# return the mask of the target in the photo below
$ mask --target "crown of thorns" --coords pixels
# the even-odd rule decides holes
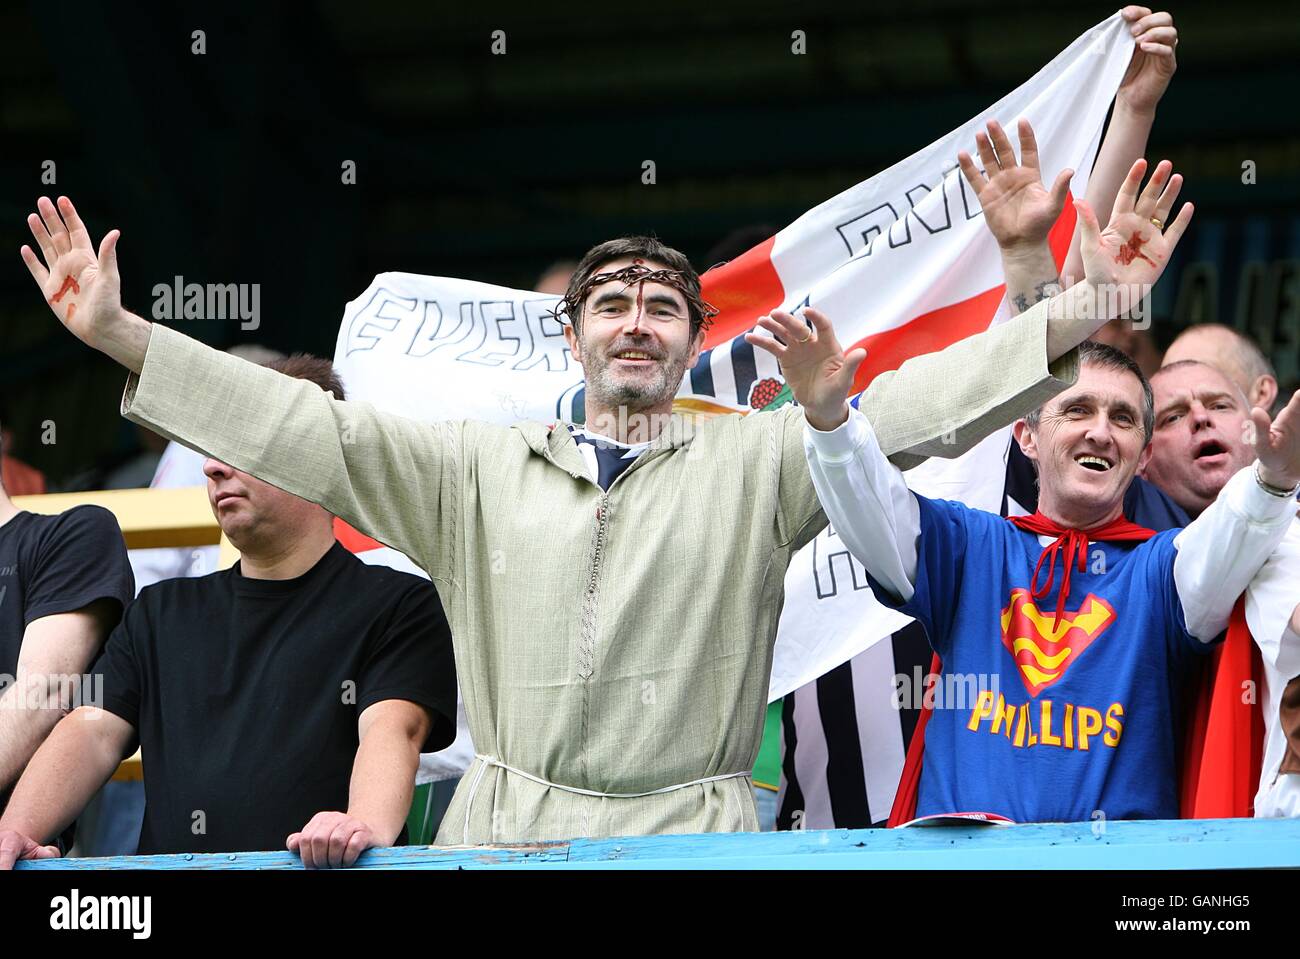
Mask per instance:
[[[652,270],[642,265],[633,264],[616,271],[593,274],[578,289],[562,298],[552,314],[558,321],[563,316],[568,316],[570,320],[579,315],[582,305],[593,288],[609,282],[622,282],[625,288],[644,282],[653,282],[667,285],[681,293],[687,302],[689,309],[701,318],[700,329],[708,330],[711,318],[721,312],[688,287],[684,271],[665,269]]]

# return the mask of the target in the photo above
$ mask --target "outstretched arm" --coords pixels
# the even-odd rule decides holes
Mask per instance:
[[[1271,423],[1267,412],[1258,407],[1251,411],[1257,463],[1240,471],[1225,486],[1215,501],[1174,540],[1178,553],[1174,565],[1174,577],[1189,633],[1204,642],[1212,641],[1226,627],[1235,602],[1277,548],[1296,517],[1296,490],[1300,483],[1300,391]]]
[[[1154,122],[1157,105],[1167,89],[1176,68],[1175,50],[1179,37],[1169,12],[1152,12],[1150,8],[1132,5],[1120,10],[1135,38],[1135,47],[1128,70],[1119,87],[1109,123],[1089,179],[1086,197],[1092,208],[1104,215],[1112,208],[1127,172],[1137,160],[1145,155],[1148,138]],[[1084,266],[1080,251],[1081,233],[1077,228],[1061,274],[1062,284],[1068,287],[1082,275]]]
[[[912,599],[917,573],[917,540],[920,534],[919,508],[900,471],[890,463],[881,450],[867,417],[853,409],[845,423],[831,431],[819,431],[808,421],[805,431],[805,452],[814,487],[832,528],[877,583],[886,589],[897,603]]]
[[[219,352],[167,328],[152,324],[122,308],[116,256],[117,230],[109,231],[96,254],[87,230],[69,199],[61,197],[57,208],[44,197],[28,220],[42,257],[24,245],[21,255],[57,317],[75,335],[132,370],[123,404],[124,415],[158,433],[320,505],[362,531],[414,558],[438,579],[455,569],[450,542],[430,550],[455,462],[454,447],[460,443],[461,423],[428,424],[381,413],[368,404],[337,401],[313,385]]]

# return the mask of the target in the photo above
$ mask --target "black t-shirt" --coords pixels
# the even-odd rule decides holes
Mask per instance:
[[[436,751],[451,743],[455,735],[456,683],[449,628],[433,584],[416,576],[364,563],[336,543],[309,572],[290,581],[243,578],[238,566],[203,577],[165,581],[144,589],[108,642],[95,671],[102,674],[104,707],[135,727],[142,753],[146,803],[139,854],[283,849],[287,838],[320,811],[347,811],[360,713],[376,702],[397,698],[424,705],[433,715],[432,729],[421,751]]]
[[[0,686],[7,687],[13,682],[26,628],[33,621],[48,616],[77,611],[102,598],[114,601],[113,617],[118,618],[134,595],[134,580],[122,534],[113,513],[101,507],[85,504],[52,516],[21,511],[0,527]],[[94,704],[96,690],[93,682],[83,681],[73,690],[74,703]],[[71,825],[60,837],[65,849],[70,846],[73,834]],[[12,789],[0,789],[0,811],[6,806]]]
[[[15,673],[25,629],[32,621],[47,616],[76,611],[100,599],[115,600],[118,617],[134,595],[134,580],[122,534],[114,515],[102,507],[85,505],[52,516],[21,511],[0,527],[0,672],[7,682]]]

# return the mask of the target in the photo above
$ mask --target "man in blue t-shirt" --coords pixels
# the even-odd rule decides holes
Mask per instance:
[[[1254,410],[1258,464],[1235,475],[1216,502],[1186,529],[1154,533],[1124,519],[1121,507],[1135,471],[1148,458],[1153,416],[1150,387],[1132,360],[1108,346],[1084,344],[1078,382],[1015,426],[1017,444],[1038,470],[1039,512],[1010,520],[955,503],[917,497],[880,452],[869,425],[856,413],[832,431],[807,430],[807,452],[818,494],[836,531],[869,572],[879,599],[921,620],[944,668],[926,731],[916,815],[986,811],[1024,822],[1177,817],[1175,761],[1177,689],[1184,669],[1223,632],[1235,601],[1281,539],[1292,517],[1291,498],[1300,482],[1300,396],[1271,425],[1264,410]],[[1179,562],[1179,556],[1214,555],[1214,563]]]

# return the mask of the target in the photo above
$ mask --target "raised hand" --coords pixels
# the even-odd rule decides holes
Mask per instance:
[[[1192,217],[1193,205],[1185,202],[1172,223],[1166,223],[1182,184],[1181,174],[1172,174],[1172,164],[1166,160],[1159,163],[1145,189],[1138,193],[1148,164],[1143,158],[1134,163],[1119,191],[1109,223],[1104,231],[1100,230],[1095,213],[1085,201],[1075,201],[1081,224],[1080,251],[1087,281],[1105,295],[1114,297],[1109,316],[1124,314],[1143,297],[1163,272],[1171,255]]]
[[[93,248],[89,234],[69,198],[59,197],[58,208],[47,198],[42,196],[37,203],[39,213],[29,214],[27,222],[40,249],[44,264],[28,246],[21,247],[21,255],[56,316],[79,338],[89,343],[94,326],[120,311],[120,285],[115,252],[119,231],[111,231],[102,239],[98,255]]]
[[[962,172],[979,201],[988,228],[1004,251],[1013,251],[1019,248],[1039,248],[1046,243],[1048,233],[1062,211],[1074,171],[1067,169],[1058,174],[1050,191],[1043,185],[1035,136],[1028,120],[1021,119],[1018,124],[1021,156],[1019,162],[1007,134],[995,119],[988,122],[987,131],[976,134],[976,145],[985,171],[981,173],[968,153],[959,151],[958,160]]]
[[[1177,66],[1175,53],[1178,37],[1172,15],[1167,12],[1152,12],[1150,8],[1138,6],[1128,6],[1121,10],[1121,17],[1128,22],[1136,44],[1129,66],[1117,92],[1117,101],[1138,112],[1153,112],[1168,86]]]
[[[1254,428],[1252,439],[1259,465],[1260,477],[1264,482],[1280,489],[1291,489],[1300,484],[1300,391],[1297,391],[1283,410],[1271,422],[1267,411],[1259,407],[1252,408],[1251,419]]]
[[[140,372],[149,340],[149,323],[122,309],[116,251],[119,231],[113,230],[104,236],[96,253],[87,230],[68,197],[59,197],[57,208],[48,198],[42,197],[37,201],[38,213],[29,214],[27,221],[41,253],[40,258],[26,244],[20,249],[21,256],[54,313],[69,330],[85,343],[106,353],[129,369]]]
[[[847,399],[852,388],[855,373],[866,357],[866,350],[858,348],[845,355],[837,342],[830,320],[818,310],[808,308],[804,312],[807,321],[780,310],[759,318],[757,325],[774,336],[766,337],[754,331],[744,334],[747,342],[772,354],[780,363],[784,377],[798,403],[805,408],[805,415],[811,425],[818,430],[829,431],[842,424],[848,417]]]

